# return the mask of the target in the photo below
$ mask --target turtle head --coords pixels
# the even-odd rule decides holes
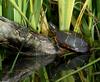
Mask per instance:
[[[57,29],[55,25],[51,22],[49,22],[49,28],[51,32],[56,33],[57,31]]]

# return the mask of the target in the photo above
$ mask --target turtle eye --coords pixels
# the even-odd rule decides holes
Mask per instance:
[[[49,28],[52,32],[56,33],[57,31],[56,26],[51,22],[49,22]]]
[[[49,22],[50,29],[54,29],[55,31],[56,27],[52,22],[51,22]]]

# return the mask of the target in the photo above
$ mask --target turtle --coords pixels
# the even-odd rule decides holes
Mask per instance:
[[[52,33],[54,33],[55,39],[58,46],[62,48],[71,50],[77,52],[83,53],[88,52],[89,49],[88,44],[82,37],[79,37],[77,33],[73,32],[69,32],[59,31],[55,25],[51,22],[49,22],[49,28]]]

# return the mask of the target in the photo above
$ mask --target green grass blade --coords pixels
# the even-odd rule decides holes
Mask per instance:
[[[30,1],[30,8],[31,12],[30,21],[32,26],[36,31],[37,29],[40,16],[41,7],[42,7],[43,0],[34,0],[34,2],[31,0]]]
[[[91,20],[93,20],[93,16],[89,16],[89,30],[91,30],[93,25],[93,21]],[[90,0],[88,4],[88,9],[92,11],[92,1]],[[91,12],[90,11],[90,13],[91,13]]]
[[[89,27],[86,20],[85,21],[85,17],[83,17],[82,20],[82,28],[83,26],[82,30],[83,34],[85,34],[86,37],[90,37],[90,32],[88,27]]]
[[[73,11],[74,5],[75,0],[58,0],[59,12],[59,22],[60,30],[64,30],[69,31],[70,27],[71,20]]]
[[[8,0],[2,0],[2,10],[1,8],[2,12],[2,16],[4,16],[12,20],[13,20],[13,9],[12,5],[10,5]]]
[[[12,5],[10,5],[8,0],[7,1],[6,7],[7,11],[7,18],[10,18],[8,19],[13,20],[14,16],[14,12],[12,11],[14,11]]]
[[[81,20],[85,11],[86,8],[89,1],[90,0],[86,0],[80,13],[77,19],[76,24],[74,30],[76,32],[80,32],[80,28]]]
[[[30,77],[31,82],[35,82],[34,78],[35,80],[35,71],[32,71],[32,75]]]
[[[7,3],[6,0],[2,0],[2,16],[7,17],[7,6],[6,8]]]
[[[21,23],[21,16],[19,12],[14,8],[14,21],[19,22],[17,23]],[[22,8],[22,0],[13,0],[17,3],[16,4],[21,11]]]
[[[69,76],[68,78],[63,79],[63,82],[75,82],[75,78],[73,76]],[[62,71],[61,74],[61,76],[63,76],[69,73],[73,72],[73,70],[65,70],[67,71]]]
[[[93,76],[94,67],[93,66],[89,66],[91,67],[88,67],[88,72],[87,77],[86,81],[87,79],[87,82],[93,82],[94,77]],[[91,57],[89,58],[89,62],[91,62],[95,59],[94,55],[95,57],[95,53],[91,54]]]
[[[32,25],[31,24],[25,15],[20,9],[17,5],[14,0],[10,0],[10,2],[19,13],[26,21],[31,27]],[[31,28],[31,30],[32,30],[32,29]]]
[[[97,17],[99,20],[100,22],[100,0],[98,0],[96,1],[97,13]],[[99,22],[98,27],[100,30],[100,24]]]
[[[41,67],[40,72],[40,76],[41,82],[49,82],[48,75],[45,67]]]
[[[36,32],[36,24],[35,17],[34,13],[33,6],[35,3],[33,3],[33,0],[30,0],[30,4],[29,7],[30,9],[29,13],[31,13],[27,15],[29,15],[29,19],[32,25],[32,28],[34,28]]]
[[[0,16],[2,16],[2,0],[0,0]]]
[[[29,1],[27,0],[23,0],[22,4],[23,2],[22,6],[22,10],[25,15],[26,15],[28,7],[28,5]]]
[[[20,54],[18,53],[15,58],[13,63],[10,69],[9,73],[12,73],[17,60]]]

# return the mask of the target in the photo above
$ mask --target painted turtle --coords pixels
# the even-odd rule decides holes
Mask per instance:
[[[55,38],[57,43],[60,47],[72,50],[76,52],[79,52],[84,53],[88,51],[88,46],[87,42],[83,39],[81,37],[77,36],[77,33],[72,33],[68,32],[58,31],[54,24],[53,25],[50,21],[49,25],[50,31],[54,33],[55,34]]]

